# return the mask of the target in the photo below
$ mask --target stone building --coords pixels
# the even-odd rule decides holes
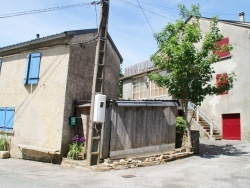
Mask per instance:
[[[72,138],[75,133],[75,128],[69,125],[69,117],[74,116],[74,101],[82,99],[90,100],[96,47],[97,29],[67,31],[62,33],[40,38],[17,44],[0,48],[0,134],[6,134],[10,140],[10,156],[16,158],[29,157],[36,160],[42,160],[52,154],[57,154],[58,158],[64,156],[68,150],[68,145],[72,142]],[[106,61],[104,68],[104,93],[108,99],[118,98],[118,85],[120,65],[123,59],[110,36],[108,34]]]

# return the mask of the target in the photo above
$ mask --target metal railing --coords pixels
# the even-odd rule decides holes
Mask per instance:
[[[210,135],[209,133],[210,139],[213,135],[213,131],[215,127],[217,130],[218,131],[219,131],[219,127],[217,123],[213,121],[213,119],[208,116],[204,111],[199,108],[199,106],[197,106],[194,104],[190,102],[188,103],[188,107],[195,111],[196,113],[196,121],[199,122],[199,116],[201,116],[210,126]]]

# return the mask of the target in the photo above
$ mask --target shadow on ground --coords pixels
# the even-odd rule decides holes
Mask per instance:
[[[215,158],[219,156],[219,155],[232,156],[239,156],[249,154],[249,152],[246,152],[241,149],[234,146],[230,144],[220,145],[205,144],[201,143],[200,145],[199,156],[202,158]]]

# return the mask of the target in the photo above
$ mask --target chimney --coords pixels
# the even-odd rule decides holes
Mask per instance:
[[[239,15],[240,22],[245,22],[245,16],[244,18],[245,14],[244,12],[240,12]]]
[[[40,38],[40,34],[36,34],[36,39],[39,39]]]

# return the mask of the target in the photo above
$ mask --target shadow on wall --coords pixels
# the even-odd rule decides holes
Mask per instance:
[[[220,145],[221,146],[216,145],[204,144],[200,144],[200,151],[199,156],[202,158],[215,158],[219,156],[219,155],[232,156],[239,156],[243,155],[250,154],[249,152],[242,151],[244,150],[242,149],[236,148],[236,147],[230,144]]]

